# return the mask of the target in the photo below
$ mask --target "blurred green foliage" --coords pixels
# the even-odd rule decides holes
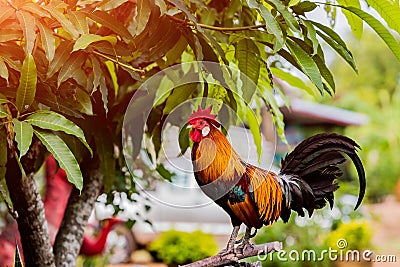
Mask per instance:
[[[368,222],[360,220],[354,220],[347,223],[342,224],[335,230],[330,233],[326,239],[327,246],[333,248],[333,249],[354,250],[362,251],[366,249],[371,249],[371,243],[372,235],[371,228],[368,223]],[[340,239],[344,239],[346,243],[342,244],[338,243]]]
[[[329,98],[325,100],[331,104],[366,114],[370,117],[370,123],[366,125],[346,128],[345,134],[354,138],[362,146],[361,154],[367,174],[367,196],[370,201],[376,202],[381,201],[384,196],[393,192],[394,187],[400,176],[400,169],[398,149],[400,145],[400,125],[399,121],[400,115],[400,62],[389,52],[385,48],[385,44],[374,34],[365,30],[365,33],[360,41],[355,40],[349,41],[349,45],[352,49],[359,69],[358,75],[351,71],[342,60],[336,59],[332,64],[332,69],[337,82],[337,92],[333,99]]]
[[[218,251],[218,247],[212,236],[199,230],[191,233],[177,231],[175,230],[169,230],[171,231],[164,232],[154,241],[150,244],[148,248],[151,252],[155,252],[157,258],[170,266],[175,266],[179,264],[183,264],[192,262],[214,255]]]

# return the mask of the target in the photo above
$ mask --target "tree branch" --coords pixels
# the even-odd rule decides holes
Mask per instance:
[[[228,27],[221,27],[197,23],[197,26],[202,27],[200,28],[211,30],[225,32],[231,32],[249,30],[256,30],[261,28],[265,29],[266,28],[266,24],[252,25],[248,26]],[[175,21],[179,23],[185,24],[191,26],[196,26],[192,21],[184,20],[171,15],[167,15],[170,19]]]
[[[282,243],[276,241],[272,242],[248,247],[241,253],[234,253],[223,255],[217,255],[200,260],[199,261],[184,265],[179,266],[182,267],[212,267],[217,266],[228,265],[232,263],[237,263],[239,260],[259,255],[264,255],[269,253],[276,252],[282,249]]]

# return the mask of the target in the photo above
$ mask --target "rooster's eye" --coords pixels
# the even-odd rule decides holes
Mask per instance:
[[[198,124],[203,125],[203,121],[199,121],[201,122]]]

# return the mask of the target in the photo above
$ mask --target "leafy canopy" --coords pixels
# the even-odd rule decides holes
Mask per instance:
[[[363,21],[370,25],[399,59],[400,46],[391,31],[365,9],[358,0],[317,2],[294,0],[213,0],[209,1],[181,0],[37,1],[0,1],[0,142],[0,154],[14,154],[23,161],[33,141],[37,138],[67,172],[69,181],[81,190],[83,182],[79,164],[84,156],[99,156],[106,190],[124,190],[132,186],[132,180],[122,171],[124,166],[122,135],[122,124],[127,106],[132,96],[140,97],[143,91],[138,89],[145,81],[156,73],[178,63],[193,61],[206,61],[218,64],[222,68],[216,72],[204,66],[204,74],[198,84],[179,87],[161,92],[164,86],[173,86],[176,80],[167,76],[153,83],[146,92],[155,99],[150,114],[131,130],[130,143],[133,160],[139,154],[143,137],[152,144],[153,165],[160,174],[170,177],[170,173],[160,166],[157,156],[161,146],[164,121],[184,100],[199,97],[213,98],[241,115],[255,137],[256,146],[261,149],[257,115],[250,114],[248,106],[268,105],[280,136],[284,139],[283,117],[273,94],[281,93],[274,81],[275,77],[309,92],[334,94],[336,88],[333,76],[327,65],[322,44],[326,42],[353,70],[358,71],[354,59],[345,42],[332,28],[338,11],[342,9],[355,36],[361,37]],[[399,31],[399,6],[397,1],[377,1],[367,0],[368,4],[374,8],[394,31]],[[308,17],[309,13],[317,9],[325,10],[333,25],[325,25]],[[179,143],[183,153],[189,146],[188,135],[180,134]],[[292,74],[295,69],[310,81],[305,82]],[[232,114],[227,112],[228,124],[238,123]],[[0,178],[4,177],[6,161],[2,157]],[[240,74],[223,71],[227,66],[240,70]],[[144,115],[139,113],[129,115],[134,119]],[[180,73],[190,73],[181,65]],[[214,110],[223,112],[221,104]],[[186,114],[181,114],[180,120],[185,121]],[[210,76],[215,83],[209,85]]]

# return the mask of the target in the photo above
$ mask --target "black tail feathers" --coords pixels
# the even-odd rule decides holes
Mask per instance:
[[[289,154],[281,162],[280,180],[286,202],[282,208],[281,218],[286,222],[289,218],[292,209],[301,216],[305,216],[303,208],[307,210],[310,216],[315,209],[319,209],[325,206],[327,201],[329,202],[331,209],[334,201],[334,196],[333,192],[339,188],[335,180],[341,176],[342,172],[338,166],[347,160],[343,154],[347,154],[356,167],[358,173],[360,186],[358,200],[355,209],[360,205],[365,193],[366,184],[364,168],[361,161],[356,152],[360,148],[355,141],[347,137],[333,133],[323,133],[310,137],[302,142]]]

